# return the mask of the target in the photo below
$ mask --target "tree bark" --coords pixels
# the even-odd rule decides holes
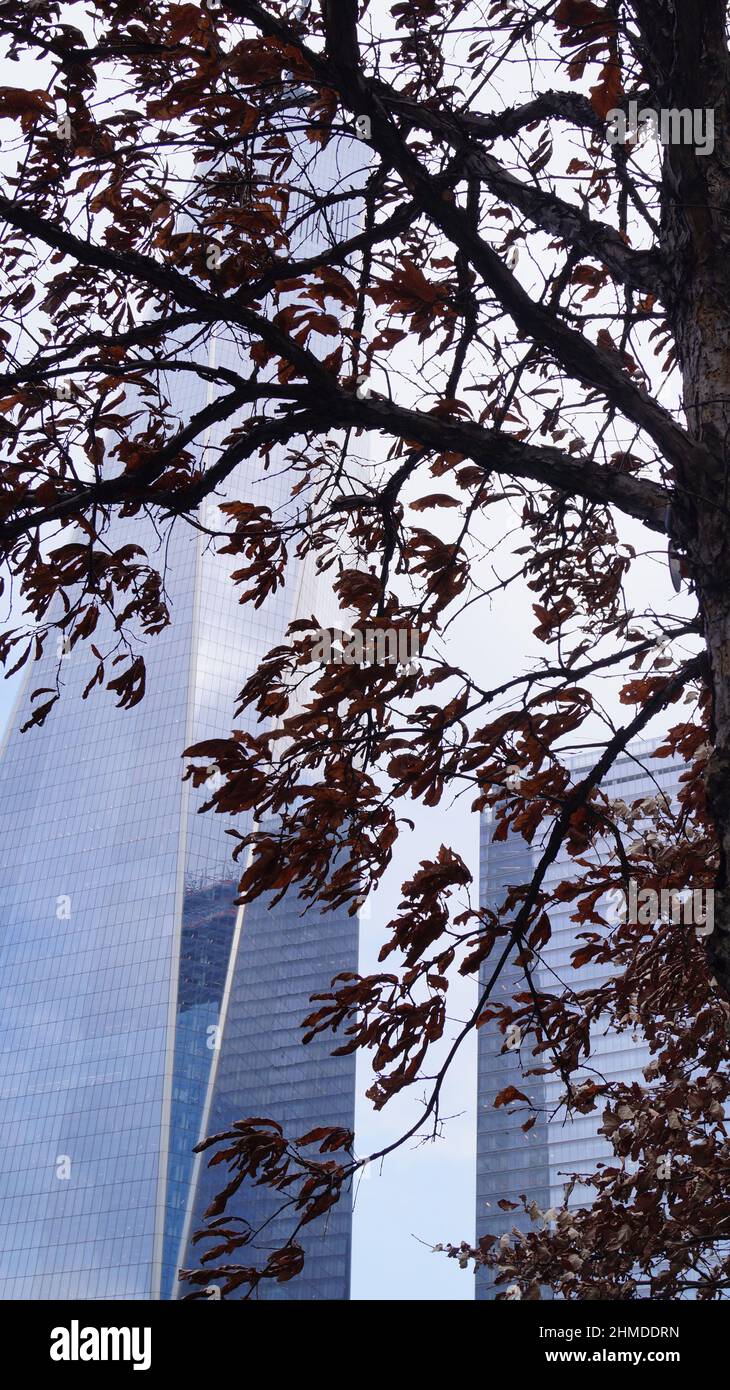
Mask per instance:
[[[722,0],[650,0],[636,0],[637,17],[642,28],[643,54],[654,107],[714,113],[714,146],[712,152],[701,156],[692,145],[676,144],[665,147],[662,187],[661,250],[672,281],[668,299],[669,320],[675,335],[688,431],[706,450],[706,464],[698,471],[691,460],[677,466],[671,522],[672,537],[686,552],[701,608],[711,669],[713,750],[707,772],[707,799],[719,836],[720,866],[716,885],[715,930],[707,945],[717,981],[730,995],[730,615],[730,532],[728,528],[728,432],[730,428],[730,66],[725,29],[726,7]]]

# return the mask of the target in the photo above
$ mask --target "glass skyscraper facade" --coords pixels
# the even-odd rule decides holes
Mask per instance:
[[[247,1116],[272,1116],[294,1136],[317,1124],[354,1127],[355,1062],[351,1057],[331,1057],[332,1037],[302,1046],[300,1022],[310,1010],[309,996],[340,970],[357,968],[357,918],[308,910],[290,895],[271,910],[264,901],[239,909],[228,816],[197,812],[211,791],[182,781],[182,752],[190,743],[230,734],[236,696],[264,653],[283,639],[290,620],[311,614],[332,623],[334,602],[308,560],[291,559],[285,584],[258,610],[244,603],[229,577],[236,560],[220,556],[181,519],[160,539],[146,519],[115,523],[107,540],[141,543],[164,569],[172,625],[146,643],[147,691],[139,706],[120,711],[107,691],[81,698],[91,670],[79,646],[61,660],[62,697],[44,727],[21,734],[34,688],[56,684],[59,653],[50,649],[29,674],[0,759],[0,1299],[165,1299],[189,1292],[175,1284],[179,1267],[198,1265],[203,1248],[189,1245],[213,1192],[226,1184],[226,1170],[196,1161],[191,1149],[201,1136]],[[262,1287],[260,1297],[348,1298],[351,1208],[346,1196],[333,1211],[304,1229],[305,1272],[290,1284]],[[282,511],[291,487],[280,457],[264,474],[257,459],[239,467],[208,507],[232,496]],[[182,421],[203,405],[210,391],[195,374],[175,373],[168,390]],[[229,1210],[257,1225],[271,1211],[266,1190],[243,1188]],[[310,250],[345,229],[340,222],[300,228],[297,250]],[[222,333],[214,345],[215,361],[240,366],[244,347]],[[346,157],[328,172],[319,154],[319,175],[342,183]],[[260,1244],[275,1247],[280,1229],[274,1222]],[[112,630],[100,627],[95,638],[102,646]],[[217,450],[225,430],[206,442]]]
[[[568,1173],[594,1172],[596,1163],[613,1155],[605,1137],[597,1133],[601,1121],[600,1110],[566,1120],[558,1102],[564,1087],[560,1076],[523,1077],[518,1051],[502,1051],[506,1039],[496,1026],[490,1022],[479,1030],[477,1138],[476,1237],[491,1233],[498,1238],[515,1227],[529,1230],[530,1224],[521,1208],[520,1195],[525,1194],[543,1210],[561,1205]],[[493,841],[490,816],[483,813],[480,830],[480,902],[495,909],[502,903],[508,885],[529,882],[541,852],[539,832],[531,846],[516,834],[503,841]],[[672,801],[685,763],[650,757],[658,741],[635,742],[616,762],[601,786],[610,799],[628,801],[662,794]],[[610,967],[593,962],[582,967],[576,978],[570,958],[576,946],[576,924],[570,920],[574,903],[556,903],[549,908],[552,935],[533,970],[536,987],[555,992],[561,982],[577,981],[581,989],[597,986],[607,978]],[[637,1080],[650,1057],[644,1044],[628,1030],[620,1033],[604,1028],[591,1030],[592,1051],[586,1066],[610,1080]],[[539,1118],[526,1135],[521,1127],[526,1118],[524,1106],[493,1108],[496,1094],[512,1084],[532,1100]],[[499,981],[495,997],[510,999],[523,975],[517,966],[509,964]],[[562,851],[546,876],[546,892],[575,872]],[[476,1299],[491,1299],[496,1292],[491,1272],[481,1267],[476,1278]],[[574,757],[568,762],[577,781],[593,767],[595,759]],[[504,1211],[497,1204],[504,1199],[517,1203],[518,1210]],[[482,985],[487,985],[489,963],[482,970]],[[575,1189],[571,1200],[580,1203],[580,1189]]]

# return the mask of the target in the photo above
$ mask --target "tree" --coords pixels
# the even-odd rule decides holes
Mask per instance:
[[[239,709],[258,709],[262,733],[189,749],[189,776],[202,783],[213,755],[224,776],[210,810],[231,816],[247,808],[279,828],[239,838],[253,853],[240,883],[243,901],[272,890],[355,910],[392,861],[404,797],[435,805],[449,788],[472,787],[475,810],[492,806],[497,835],[549,833],[532,882],[514,886],[499,910],[459,904],[470,873],[451,845],[409,879],[382,955],[389,972],[325,983],[307,1026],[374,1054],[376,1107],[425,1076],[430,1045],[443,1036],[449,977],[486,970],[488,984],[432,1082],[419,1127],[437,1122],[442,1081],[465,1036],[488,1018],[521,1031],[524,1071],[547,1066],[563,1076],[567,1111],[602,1107],[617,1163],[594,1174],[592,1198],[501,1248],[452,1246],[453,1256],[496,1264],[512,1295],[535,1296],[545,1283],[572,1297],[721,1296],[730,1283],[727,1107],[730,970],[730,569],[726,522],[730,319],[728,55],[725,5],[716,0],[494,0],[324,0],[322,4],[99,0],[62,23],[54,0],[2,6],[0,28],[11,59],[37,59],[48,85],[0,90],[0,116],[13,124],[16,162],[3,191],[2,552],[37,627],[6,634],[1,653],[11,669],[37,655],[53,630],[94,653],[89,685],[108,686],[124,707],[143,698],[145,665],[134,638],[168,623],[162,564],[133,544],[135,517],[201,526],[199,508],[240,462],[286,449],[296,507],[281,521],[242,496],[210,539],[235,559],[248,602],[259,603],[282,577],[288,548],[314,553],[362,628],[420,632],[421,665],[312,661],[317,615],[271,654],[241,692]],[[234,1175],[209,1218],[214,1244],[192,1286],[220,1277],[228,1293],[298,1272],[297,1228],[333,1203],[359,1166],[342,1131],[283,1136],[272,1116],[207,1141]],[[531,589],[544,658],[497,689],[484,689],[436,643],[456,611],[486,597],[473,578],[474,536],[516,508],[525,539],[511,585]],[[687,760],[679,807],[636,807],[608,803],[600,780],[632,739],[680,699],[684,705],[662,748]],[[564,845],[577,870],[557,891],[575,902],[576,964],[612,959],[617,973],[601,990],[536,988],[532,967],[550,932],[545,875]],[[714,932],[703,941],[677,923],[606,922],[602,901],[632,878],[651,888],[715,888]],[[223,1213],[244,1176],[271,1183],[293,1209],[292,1239],[262,1266],[231,1261],[250,1238]],[[579,1073],[591,1025],[641,1028],[654,1054],[642,1088],[588,1083]],[[626,588],[642,553],[669,545],[673,573],[692,601],[689,616],[638,611]],[[571,784],[564,746],[595,745],[596,675],[620,674],[627,721],[607,728],[591,774]],[[163,371],[202,375],[220,394],[180,425],[161,388]],[[306,184],[311,160],[361,140],[362,175],[322,189]],[[223,328],[243,346],[250,371],[211,367],[204,349]],[[507,959],[518,960],[526,986],[507,1007],[491,991]],[[668,142],[647,145],[631,117],[640,108],[667,117]],[[298,257],[294,227],[305,215],[318,221],[322,252]],[[120,636],[112,656],[92,641],[104,608]],[[383,464],[352,467],[359,437],[377,438]],[[129,545],[106,544],[111,518],[129,518]],[[231,423],[216,458],[203,445],[209,425]],[[51,716],[58,690],[39,692],[35,723]],[[608,839],[616,851],[595,865],[585,851]]]

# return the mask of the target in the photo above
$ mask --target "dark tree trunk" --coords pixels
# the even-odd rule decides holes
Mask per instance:
[[[717,980],[730,994],[730,890],[727,883],[730,860],[730,529],[728,525],[728,451],[730,441],[730,70],[725,33],[725,0],[639,0],[636,9],[643,30],[644,64],[650,79],[654,107],[714,113],[714,150],[702,156],[691,144],[667,145],[663,170],[661,243],[672,284],[669,309],[683,383],[683,400],[688,430],[708,451],[707,467],[699,476],[692,461],[677,471],[671,521],[672,534],[687,555],[701,605],[711,669],[713,752],[707,771],[708,802],[718,831],[721,857],[713,936],[709,938],[709,951]]]

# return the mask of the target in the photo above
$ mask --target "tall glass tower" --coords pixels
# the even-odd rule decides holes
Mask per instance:
[[[568,1122],[558,1107],[563,1081],[554,1075],[524,1078],[517,1051],[502,1051],[505,1036],[490,1022],[479,1030],[477,1138],[476,1235],[492,1234],[498,1238],[512,1229],[531,1226],[521,1209],[520,1195],[524,1193],[544,1210],[561,1205],[568,1173],[593,1172],[597,1162],[611,1157],[610,1145],[598,1132],[600,1112],[576,1115]],[[488,814],[482,816],[480,839],[480,902],[495,909],[502,903],[508,885],[528,882],[541,853],[539,834],[531,846],[520,836],[510,835],[506,841],[494,841]],[[614,765],[601,786],[609,797],[629,802],[662,794],[672,801],[685,763],[650,758],[659,741],[637,741]],[[649,1059],[648,1050],[629,1033],[602,1029],[591,1034],[590,1076],[598,1072],[608,1080],[638,1080]],[[533,972],[537,987],[553,992],[560,982],[575,978],[570,956],[576,945],[572,903],[555,903],[549,910],[553,934]],[[499,1091],[512,1084],[532,1100],[539,1118],[526,1135],[521,1128],[525,1118],[523,1107],[494,1109],[493,1102]],[[595,987],[607,978],[609,967],[594,963],[580,969],[580,987]],[[571,862],[562,852],[546,876],[546,891],[571,875]],[[510,999],[523,974],[510,963],[497,985],[502,999]],[[490,1270],[480,1268],[476,1280],[476,1299],[493,1299],[496,1291]],[[569,764],[577,781],[593,767],[594,759],[575,756]],[[504,1199],[517,1203],[518,1210],[504,1212],[497,1204]],[[485,985],[489,974],[488,962],[481,973]],[[580,1203],[580,1193],[576,1188],[572,1200]]]
[[[211,792],[182,781],[182,751],[192,742],[230,734],[237,694],[265,652],[284,638],[288,622],[304,614],[332,621],[331,601],[307,561],[291,560],[285,584],[259,610],[240,604],[229,557],[219,557],[181,520],[164,537],[164,560],[151,523],[134,521],[134,541],[149,548],[151,562],[164,563],[173,624],[146,645],[147,693],[137,708],[119,711],[107,692],[81,699],[90,669],[79,648],[61,660],[63,696],[44,727],[22,734],[31,688],[56,684],[58,653],[50,650],[32,671],[13,718],[0,764],[0,1299],[138,1299],[178,1297],[177,1270],[200,1262],[188,1243],[213,1192],[225,1184],[225,1170],[196,1162],[191,1150],[201,1136],[247,1116],[272,1116],[294,1136],[317,1124],[354,1127],[354,1058],[330,1056],[331,1040],[316,1039],[303,1049],[299,1024],[310,1009],[309,997],[340,970],[357,968],[357,919],[307,910],[291,895],[270,911],[265,901],[239,910],[228,818],[198,811]],[[261,1297],[346,1299],[349,1293],[351,1211],[345,1198],[336,1209],[304,1230],[305,1272],[290,1284],[262,1288]],[[250,461],[229,478],[225,494],[280,510],[290,493],[284,468]],[[193,373],[187,389],[176,373],[169,390],[183,420],[205,403],[205,388]],[[231,1210],[256,1225],[270,1212],[263,1189],[241,1190]],[[344,232],[340,225],[301,228],[298,251]],[[214,346],[218,362],[241,365],[243,346],[222,336]],[[322,166],[330,151],[317,156],[329,191],[353,175]],[[129,540],[129,522],[117,522],[108,539]],[[275,1247],[278,1230],[274,1223],[261,1243]]]

